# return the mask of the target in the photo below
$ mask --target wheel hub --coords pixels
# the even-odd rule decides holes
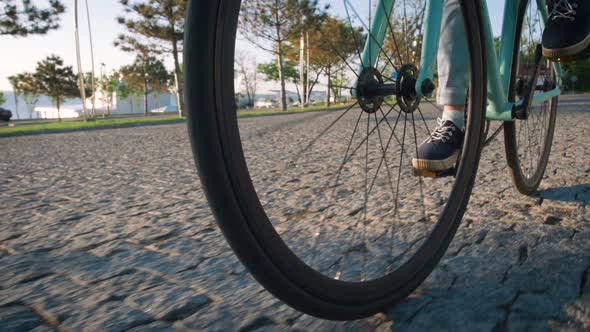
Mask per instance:
[[[376,68],[367,68],[362,71],[358,78],[357,91],[357,99],[362,110],[370,114],[377,112],[383,104],[386,97],[391,96],[395,96],[397,103],[402,111],[406,113],[412,113],[418,108],[421,98],[417,96],[415,85],[416,86],[418,71],[414,65],[408,64],[402,66],[396,79],[390,83],[385,83],[383,76]]]
[[[418,70],[414,65],[410,64],[406,64],[400,68],[400,72],[397,79],[396,84],[399,88],[399,93],[396,94],[397,103],[402,111],[406,113],[413,113],[418,107],[420,103],[421,98],[417,96],[416,89],[416,85],[418,74]]]
[[[362,110],[370,114],[377,112],[380,108],[383,102],[385,96],[379,95],[377,93],[379,87],[384,85],[383,78],[376,68],[371,67],[363,70],[359,76],[357,88],[357,96],[359,104]]]

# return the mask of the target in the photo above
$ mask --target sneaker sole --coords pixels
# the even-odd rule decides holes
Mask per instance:
[[[442,160],[413,159],[412,163],[414,175],[418,176],[433,177],[439,177],[440,174],[447,173],[454,170],[457,161],[459,156],[459,152],[457,150],[453,155],[446,159]]]
[[[553,61],[566,61],[576,59],[578,55],[586,50],[590,45],[590,33],[585,39],[576,44],[566,48],[554,49],[548,49],[544,47],[542,48],[543,56]]]

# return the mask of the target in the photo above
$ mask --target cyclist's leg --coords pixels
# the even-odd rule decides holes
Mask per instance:
[[[413,167],[416,175],[425,175],[432,176],[431,172],[443,172],[454,168],[459,155],[464,136],[465,116],[465,106],[467,93],[469,69],[468,48],[462,11],[458,0],[445,0],[442,23],[438,57],[439,90],[437,96],[437,103],[445,106],[441,120],[439,120],[438,126],[428,139],[420,145],[417,158],[413,159]]]
[[[437,98],[438,104],[444,105],[443,120],[447,120],[451,121],[460,128],[464,127],[464,113],[468,84],[468,51],[468,47],[465,35],[465,29],[462,15],[460,5],[458,0],[446,0],[443,15],[438,60],[439,88]]]

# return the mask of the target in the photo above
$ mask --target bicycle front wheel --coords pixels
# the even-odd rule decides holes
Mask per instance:
[[[521,112],[527,116],[523,119],[517,119],[513,122],[506,122],[504,126],[506,155],[510,173],[514,183],[519,192],[526,195],[530,195],[536,192],[543,178],[549,158],[553,141],[558,103],[558,96],[539,104],[531,105]],[[536,1],[530,1],[528,4],[524,3],[520,9],[514,52],[514,60],[511,83],[510,101],[521,102],[535,95],[555,88],[557,75],[554,66],[547,60],[535,57],[540,46],[543,29],[542,20]],[[536,69],[538,78],[533,78]]]
[[[330,319],[354,319],[373,314],[403,299],[424,281],[443,255],[460,223],[474,183],[482,143],[485,80],[478,1],[462,1],[458,11],[465,18],[469,57],[469,80],[466,135],[455,177],[432,179],[413,176],[411,162],[421,141],[430,134],[439,111],[430,100],[417,98],[414,88],[419,67],[425,1],[397,1],[391,12],[380,13],[387,29],[384,43],[377,42],[377,60],[368,65],[361,55],[366,40],[380,40],[371,28],[379,10],[375,2],[363,0],[338,2],[326,7],[310,2],[303,6],[291,1],[209,0],[189,2],[185,41],[185,78],[190,137],[201,181],[219,225],[237,256],[264,287],[288,304],[308,314]],[[297,105],[285,112],[290,96]],[[287,91],[307,91],[306,98]],[[276,111],[251,109],[277,107]],[[317,105],[317,99],[325,99],[327,103]]]

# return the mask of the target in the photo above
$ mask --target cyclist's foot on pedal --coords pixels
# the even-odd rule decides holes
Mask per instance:
[[[459,156],[464,137],[464,130],[458,127],[452,122],[448,120],[438,119],[438,126],[430,136],[418,148],[417,158],[412,159],[413,172],[415,176],[435,177],[439,177],[453,174],[457,160]]]
[[[590,46],[590,7],[590,1],[586,0],[552,0],[549,5],[550,15],[542,38],[543,50],[543,55],[548,58],[555,61],[562,61],[573,60],[588,53]]]

